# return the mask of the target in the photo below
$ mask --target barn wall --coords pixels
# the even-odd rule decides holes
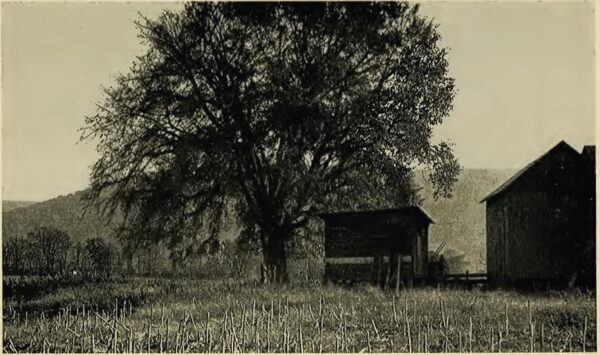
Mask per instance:
[[[506,238],[500,238],[500,248],[506,248],[506,261],[503,266],[507,281],[513,281],[523,279],[566,279],[570,273],[567,253],[572,247],[569,242],[574,239],[573,228],[569,228],[573,219],[573,199],[569,196],[554,196],[546,192],[524,192],[508,196],[505,202],[507,206],[506,223]]]
[[[488,205],[486,210],[487,228],[487,267],[490,278],[499,282],[523,279],[532,279],[567,278],[570,272],[568,256],[568,251],[573,247],[569,242],[576,238],[574,228],[568,228],[576,218],[575,202],[571,196],[563,196],[555,197],[545,192],[522,192],[506,196]]]
[[[487,266],[488,274],[491,282],[504,282],[509,276],[509,260],[513,258],[509,255],[511,248],[512,229],[515,221],[511,218],[514,211],[513,207],[509,198],[503,196],[487,204],[486,213],[486,244]]]
[[[497,244],[501,234],[500,225],[502,221],[500,214],[499,216],[500,204],[499,202],[492,203],[488,202],[486,205],[486,265],[488,277],[491,282],[496,282],[501,281],[500,274],[497,264]]]

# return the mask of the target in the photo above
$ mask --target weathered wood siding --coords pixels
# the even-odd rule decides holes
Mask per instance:
[[[325,253],[326,257],[348,257],[371,256],[378,255],[381,251],[396,250],[400,249],[406,251],[411,250],[414,242],[412,239],[418,231],[411,225],[409,220],[393,216],[387,216],[342,216],[335,218],[330,218],[326,224],[325,229]]]
[[[512,281],[520,279],[566,279],[571,271],[568,262],[568,250],[572,248],[571,242],[576,238],[576,230],[566,227],[573,223],[577,218],[575,203],[571,197],[557,198],[542,192],[507,195],[487,208],[488,258],[488,271],[490,278],[500,281]]]

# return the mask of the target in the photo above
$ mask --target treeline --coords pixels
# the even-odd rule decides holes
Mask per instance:
[[[28,233],[25,238],[4,238],[3,243],[3,271],[4,275],[62,276],[66,275],[86,277],[108,277],[118,274],[156,275],[165,272],[168,267],[168,256],[157,246],[141,248],[126,255],[118,244],[96,237],[81,241],[74,241],[64,230],[48,227],[42,227]]]
[[[198,243],[196,248],[184,257],[177,257],[178,253],[174,253],[163,245],[143,245],[125,252],[119,243],[96,237],[81,241],[74,240],[64,230],[48,227],[42,227],[28,233],[24,238],[8,237],[3,240],[3,274],[11,276],[22,276],[26,275],[52,277],[67,276],[81,278],[103,278],[117,276],[184,276],[211,279],[255,279],[259,277],[262,256],[255,246],[249,245],[242,237],[232,241],[224,241],[213,238]],[[307,257],[309,253],[304,246],[296,245],[289,261],[291,274],[303,279],[320,277],[322,270],[322,258]]]
[[[38,275],[51,276],[64,275],[69,273],[74,274],[102,276],[109,276],[113,273],[115,257],[119,255],[115,246],[101,238],[93,238],[80,242],[74,242],[66,232],[58,229],[47,227],[42,227],[28,233],[25,238],[6,238],[3,242],[3,274],[8,275]]]
[[[74,241],[64,230],[48,227],[43,227],[30,232],[23,238],[6,238],[3,242],[3,275],[23,275],[56,276],[72,275],[85,277],[90,276],[109,277],[115,275],[136,275],[153,276],[169,274],[189,275],[194,274],[200,277],[226,277],[243,275],[250,256],[231,243],[216,241],[219,245],[182,260],[173,258],[168,249],[157,245],[145,245],[126,253],[120,245],[101,238],[92,238],[82,241]]]

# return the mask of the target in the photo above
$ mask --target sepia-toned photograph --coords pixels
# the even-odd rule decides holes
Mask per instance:
[[[2,353],[390,353],[597,352],[596,237],[596,3],[587,1],[265,2],[23,2],[1,1]]]

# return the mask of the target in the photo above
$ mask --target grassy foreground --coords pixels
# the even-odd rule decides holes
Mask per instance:
[[[523,294],[505,291],[483,291],[416,289],[402,292],[396,296],[367,286],[349,289],[313,284],[284,287],[259,286],[232,281],[140,278],[63,287],[35,298],[3,301],[3,335],[5,352],[329,352],[404,352],[577,351],[596,351],[595,294],[565,293]]]

